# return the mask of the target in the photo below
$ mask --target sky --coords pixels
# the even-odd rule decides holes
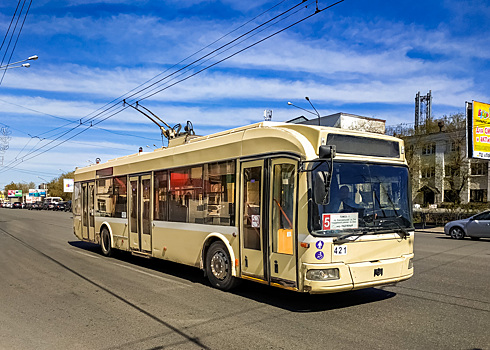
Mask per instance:
[[[265,110],[273,110],[272,121],[286,121],[301,115],[313,116],[287,104],[288,100],[299,107],[311,110],[306,95],[322,115],[342,112],[383,119],[390,125],[414,123],[414,102],[416,93],[426,94],[432,90],[434,118],[464,111],[465,101],[490,102],[490,91],[486,84],[490,74],[490,27],[486,24],[490,15],[490,4],[485,0],[397,1],[346,0],[317,14],[315,0],[268,0],[247,1],[225,0],[148,1],[144,0],[1,0],[0,5],[0,56],[3,65],[38,55],[39,59],[30,61],[31,67],[0,70],[0,189],[12,182],[48,182],[66,172],[94,163],[97,157],[104,161],[137,152],[140,147],[149,152],[162,145],[160,129],[143,115],[123,103],[123,99],[134,105],[137,101],[171,125],[191,121],[197,134],[202,135],[262,121]],[[318,0],[318,9],[322,10],[336,1]]]

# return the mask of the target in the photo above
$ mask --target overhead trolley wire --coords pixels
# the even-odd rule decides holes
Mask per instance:
[[[241,35],[230,42],[227,43],[182,68],[163,78],[141,90],[129,96],[130,97],[134,96],[148,89],[157,83],[198,62],[204,58],[216,52],[249,34],[268,23],[280,17],[308,1],[309,0],[303,0],[302,2],[285,11],[269,20],[250,30],[246,33]],[[111,106],[100,112],[94,116],[82,122],[83,118],[81,119],[79,124],[66,132],[63,133],[58,137],[45,144],[38,149],[24,155],[20,161],[22,162],[33,158],[28,155],[37,152],[61,138],[77,128],[84,123],[91,122],[101,118],[107,112],[115,107],[119,107],[119,109],[100,121],[104,121],[128,108],[126,107],[120,107],[121,100]],[[259,15],[248,21],[237,28],[231,31],[199,51],[200,52],[230,34],[276,7],[286,0],[283,0],[274,6],[263,12]],[[195,55],[197,52],[182,61],[182,62]],[[55,146],[60,145],[65,142],[62,141]],[[173,67],[179,65],[177,64],[166,70],[167,71]],[[45,153],[45,151],[38,153],[38,155]],[[13,164],[12,162],[5,166],[6,167]],[[156,76],[157,77],[164,73],[165,71]],[[88,127],[81,132],[88,130]],[[111,104],[111,103],[104,105],[107,106]],[[95,125],[100,124],[98,121]],[[153,80],[155,77],[149,80],[149,81]],[[50,150],[54,147],[52,147],[47,150]],[[116,98],[113,102],[118,100]],[[130,91],[134,91],[136,88]],[[67,141],[72,138],[68,138]],[[128,95],[126,94],[121,96]],[[75,134],[79,135],[80,133]]]
[[[32,152],[33,153],[38,152],[29,157],[29,153],[24,156],[21,162],[26,161],[45,153],[77,136],[93,127],[118,114],[125,110],[129,106],[119,106],[119,110],[111,112],[108,116],[103,116],[111,109],[118,106],[122,101],[116,102],[118,99],[112,101],[112,106],[98,113],[85,121],[80,120],[80,124],[65,133],[59,137],[51,141],[47,144]],[[322,9],[317,8],[315,12],[251,44],[216,62],[195,72],[192,74],[158,90],[142,96],[138,101],[147,99],[182,82],[227,60],[250,48],[255,46],[264,41],[318,14],[344,1],[340,0]],[[244,34],[206,55],[186,66],[131,95],[133,97],[148,89],[158,83],[179,72],[193,64],[197,63],[212,54],[236,41],[240,38],[242,38],[246,35]],[[62,137],[73,131],[81,125],[87,126],[86,128],[73,135],[53,146],[39,153],[41,149],[58,140]],[[309,0],[303,0],[302,2],[285,11],[281,14],[274,17],[276,19],[302,4],[307,3]],[[272,22],[269,20],[264,23],[249,31],[245,34],[249,34],[266,24]],[[83,124],[89,121],[92,121],[89,126]],[[10,167],[4,171],[14,168]],[[111,103],[104,105],[107,106]]]

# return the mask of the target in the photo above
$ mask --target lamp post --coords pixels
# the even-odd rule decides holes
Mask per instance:
[[[49,182],[45,179],[39,176],[36,176],[45,182],[43,183],[44,187],[45,191],[46,189],[46,198],[48,195],[48,188],[47,183]]]
[[[37,60],[38,58],[38,56],[36,55],[32,55],[34,56],[31,56],[26,59],[19,61],[0,66],[0,70],[4,70],[16,68],[28,68],[30,67],[30,63],[22,63],[24,62],[32,60]],[[15,67],[16,64],[20,64],[16,66]]]

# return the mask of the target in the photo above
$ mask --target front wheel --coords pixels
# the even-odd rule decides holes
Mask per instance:
[[[232,274],[232,265],[230,257],[225,246],[220,240],[211,244],[206,256],[206,272],[208,279],[213,287],[223,290],[231,290],[236,284],[236,278]]]
[[[450,232],[450,236],[454,239],[460,240],[464,238],[465,234],[462,228],[458,227],[453,227]]]
[[[111,239],[109,231],[106,227],[104,227],[101,232],[101,246],[102,254],[109,257],[113,254],[113,250],[111,246]]]

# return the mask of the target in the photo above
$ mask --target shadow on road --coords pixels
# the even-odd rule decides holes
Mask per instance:
[[[371,288],[353,291],[329,294],[325,294],[313,295],[286,290],[257,283],[243,280],[236,288],[229,293],[293,312],[320,312],[330,310],[346,308],[354,306],[386,300],[394,297],[396,293],[377,288]],[[193,267],[159,259],[149,259],[133,256],[128,252],[116,251],[114,258],[127,263],[155,271],[194,283],[198,283],[212,288],[200,269]],[[101,254],[100,246],[96,244],[79,241],[71,241],[67,243],[77,248],[99,254]],[[222,291],[216,290],[217,294]]]

